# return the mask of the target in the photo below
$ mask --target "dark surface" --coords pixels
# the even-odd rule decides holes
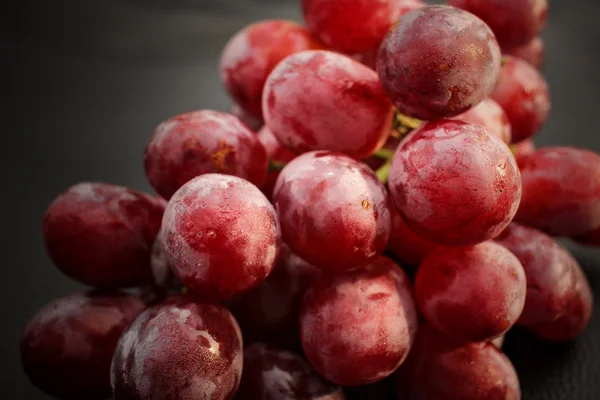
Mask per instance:
[[[5,72],[2,93],[6,95],[9,108],[3,108],[8,124],[3,124],[2,203],[6,216],[2,252],[5,256],[2,278],[2,363],[0,393],[2,399],[50,399],[29,384],[21,369],[18,352],[18,339],[29,317],[49,300],[83,288],[65,277],[51,264],[43,249],[41,234],[41,221],[46,208],[56,195],[70,185],[83,180],[102,180],[149,191],[142,167],[143,149],[156,124],[174,114],[201,108],[225,109],[229,102],[219,83],[217,64],[220,51],[229,36],[249,22],[262,18],[285,17],[300,19],[298,1],[173,0],[103,1],[60,0],[39,2],[28,0],[20,3],[26,13],[25,35],[6,37],[1,41]],[[545,73],[551,85],[553,108],[552,116],[537,140],[538,145],[569,144],[600,151],[600,74],[599,31],[600,3],[594,0],[551,0],[551,11],[546,32],[547,53]],[[548,346],[520,332],[509,335],[507,350],[520,375],[525,400],[591,400],[600,398],[600,317],[597,311],[586,333],[573,344]],[[576,248],[575,254],[584,266],[596,293],[600,293],[600,253]],[[8,26],[16,26],[18,15],[3,10]]]

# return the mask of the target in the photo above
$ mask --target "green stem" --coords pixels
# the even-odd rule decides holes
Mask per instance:
[[[389,174],[392,164],[392,160],[390,157],[381,167],[377,169],[376,174],[381,181],[382,183],[386,184],[388,179]]]
[[[381,148],[383,149],[378,150],[374,155],[379,158],[383,159],[388,160],[392,158],[394,154],[394,151],[389,149]]]
[[[272,159],[269,160],[268,172],[276,172],[280,171],[284,168],[286,164],[282,162],[277,161]]]

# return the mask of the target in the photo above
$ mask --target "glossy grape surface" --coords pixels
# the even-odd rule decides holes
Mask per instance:
[[[478,124],[486,128],[487,132],[501,139],[504,143],[509,144],[511,143],[512,133],[510,122],[507,115],[500,105],[491,98],[486,98],[480,103],[466,112],[453,118],[469,123]]]

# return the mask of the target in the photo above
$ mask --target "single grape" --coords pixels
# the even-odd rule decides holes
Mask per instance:
[[[356,158],[364,158],[378,150],[385,142],[390,132],[393,115],[392,107],[382,90],[376,74],[373,70],[343,55],[327,51],[305,51],[288,57],[275,68],[267,80],[263,94],[263,109],[266,124],[283,146],[297,153],[315,150],[327,150],[345,153]]]
[[[527,62],[537,69],[541,70],[543,66],[544,54],[544,42],[542,38],[538,36],[529,42],[521,46],[511,50],[506,50],[505,53],[512,56],[517,57]]]
[[[500,236],[496,238],[496,242],[504,246],[509,250],[519,259],[523,266],[527,280],[527,294],[523,312],[519,319],[518,323],[525,325],[536,324],[554,321],[566,313],[575,295],[575,277],[572,266],[578,264],[568,251],[552,238],[539,231],[513,222]]]
[[[72,279],[91,286],[111,288],[141,286],[151,282],[150,255],[152,246],[160,228],[164,207],[158,200],[140,192],[121,186],[95,182],[84,182],[71,187],[55,199],[46,212],[43,224],[43,230],[46,249],[54,264],[64,273]]]
[[[580,266],[576,264],[574,267],[574,271],[576,279],[575,298],[571,303],[567,312],[555,321],[543,324],[528,326],[529,330],[539,337],[549,341],[560,342],[573,340],[579,336],[587,326],[592,316],[593,308],[593,294],[588,281]]]
[[[275,263],[280,247],[280,230],[275,211],[264,195],[254,186],[241,178],[217,174],[205,174],[193,179],[179,189],[168,204],[164,217],[162,229],[165,250],[169,264],[177,276],[188,289],[206,300],[215,301],[225,300],[241,294],[258,286],[270,273]]]
[[[262,190],[269,199],[272,199],[274,187],[281,170],[284,166],[296,157],[296,154],[283,147],[267,126],[264,126],[258,133],[257,137],[264,147],[271,162],[265,183],[262,187]]]
[[[448,5],[457,7],[473,13],[484,21],[490,26],[502,48],[509,49],[513,49],[524,45],[533,39],[543,28],[546,22],[548,10],[548,5],[547,0],[449,0]]]
[[[420,327],[415,344],[406,362],[401,366],[396,375],[397,400],[480,400],[484,399],[497,400],[520,400],[521,396],[518,376],[510,360],[491,343],[456,343],[440,334],[427,325]]]
[[[355,0],[332,1],[328,0],[303,0],[302,3],[304,19],[310,32],[325,44],[333,49],[346,53],[358,53],[372,51],[377,49],[391,26],[397,22],[403,14],[413,9],[424,6],[424,3],[419,0],[391,0],[387,1]]]
[[[294,400],[344,400],[344,395],[339,387],[322,379],[302,358],[288,351],[279,349],[273,346],[262,343],[254,343],[244,349],[244,365],[241,383],[238,392],[235,397],[236,400],[273,400],[277,399]]]
[[[391,222],[389,207],[385,188],[371,169],[366,165],[342,154],[323,151],[317,151],[304,154],[291,161],[282,171],[277,181],[274,192],[274,202],[281,224],[283,239],[295,253],[308,262],[320,268],[333,272],[347,271],[365,266],[385,250],[390,236]]]
[[[245,342],[250,343],[258,340],[275,341],[292,332],[297,326],[300,307],[303,295],[307,289],[320,275],[320,270],[303,260],[292,252],[286,244],[281,247],[281,254],[273,271],[259,287],[229,302],[227,306],[236,318],[242,330]]]
[[[138,316],[121,337],[112,362],[111,377],[114,400],[223,400],[232,398],[238,387],[242,373],[243,361],[243,347],[241,333],[233,316],[223,306],[202,304],[189,296],[172,297],[161,304],[148,309]]]
[[[162,236],[162,231],[160,231],[156,239],[152,248],[151,259],[151,267],[153,279],[153,286],[157,292],[160,292],[159,295],[164,296],[181,292],[183,286],[180,280],[173,271],[167,257],[165,250],[165,245]]]
[[[332,275],[325,275],[309,288],[304,298],[300,316],[300,336],[306,357],[316,370],[330,381],[347,386],[364,385],[376,382],[392,374],[404,360],[410,350],[416,333],[418,322],[410,282],[401,269],[388,258],[380,257],[364,269],[344,274]]]
[[[515,220],[522,223],[536,228],[555,236],[574,236],[587,233],[600,227],[600,155],[585,149],[558,146],[539,149],[520,163],[523,185],[523,194],[521,203]]]
[[[480,103],[466,112],[453,118],[469,123],[478,124],[486,128],[487,132],[499,138],[506,144],[510,144],[512,136],[510,122],[507,115],[501,106],[497,102],[490,98],[486,98]]]
[[[400,113],[423,120],[431,120],[459,115],[479,103],[493,91],[499,75],[501,60],[500,49],[492,32],[486,24],[474,15],[455,8],[444,6],[428,6],[406,13],[386,37],[380,48],[377,63],[377,70],[384,90]]]
[[[394,156],[389,176],[389,189],[398,209],[408,226],[420,236],[430,241],[444,245],[454,246],[476,244],[497,236],[511,221],[517,210],[521,194],[521,178],[516,162],[509,149],[500,139],[490,134],[481,126],[454,120],[429,122],[413,132],[401,142]]]
[[[144,310],[146,304],[136,297],[116,292],[93,292],[77,293],[53,301],[40,310],[29,322],[21,339],[20,349],[22,365],[32,384],[41,390],[58,399],[105,399],[111,395],[110,376],[111,360],[121,334],[135,317]]]
[[[494,99],[506,112],[512,128],[512,142],[517,143],[531,137],[539,131],[549,115],[551,107],[550,96],[548,85],[541,73],[526,62],[518,58],[510,56],[504,56],[505,62],[502,67],[497,85],[490,97]]]
[[[261,102],[264,85],[268,76],[276,65],[287,56],[305,50],[320,49],[324,46],[312,38],[308,30],[295,22],[286,20],[265,20],[250,25],[235,34],[225,46],[220,61],[220,73],[222,82],[231,96],[241,108],[258,118],[262,118]]]
[[[522,313],[527,291],[525,272],[519,260],[504,247],[492,242],[485,242],[472,247],[442,248],[436,250],[427,256],[418,269],[415,281],[415,296],[420,310],[431,325],[441,332],[459,341],[479,342],[489,340],[508,331],[514,324]]]
[[[168,199],[184,184],[196,176],[208,173],[219,173],[241,177],[258,186],[262,185],[266,178],[268,163],[266,151],[254,133],[238,119],[230,114],[207,110],[203,110],[176,116],[160,124],[147,146],[144,156],[144,166],[150,183],[160,195]]]
[[[510,148],[520,168],[523,165],[524,161],[527,157],[535,152],[536,148],[535,144],[532,139],[526,139],[518,143],[510,145]]]
[[[254,115],[248,112],[241,107],[237,104],[233,104],[229,109],[229,113],[235,116],[249,128],[254,132],[258,132],[263,126],[264,122],[261,118]]]

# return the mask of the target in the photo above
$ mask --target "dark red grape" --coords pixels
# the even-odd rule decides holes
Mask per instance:
[[[275,210],[260,190],[245,180],[234,176],[215,174],[205,174],[193,179],[179,189],[168,204],[164,217],[162,229],[167,259],[173,270],[187,288],[205,300],[216,301],[225,300],[241,294],[258,286],[270,273],[275,263],[280,248],[280,231]]]
[[[521,396],[519,382],[516,371],[508,358],[492,344],[486,342],[462,344],[452,342],[425,324],[420,327],[415,344],[406,362],[401,366],[396,375],[397,400],[520,400]]]
[[[521,203],[515,219],[519,222],[536,228],[555,236],[573,236],[587,233],[600,227],[600,155],[588,150],[570,147],[548,147],[537,150],[520,163],[523,185],[523,194]]]
[[[242,338],[238,325],[232,315],[223,306],[198,303],[193,297],[173,297],[158,305],[148,309],[137,317],[121,337],[112,362],[111,379],[115,400],[224,400],[232,398],[238,387],[242,373],[243,361],[243,351]]]
[[[325,275],[309,288],[304,298],[300,318],[300,334],[303,348],[307,358],[316,370],[330,381],[347,386],[364,385],[376,382],[392,374],[404,360],[412,346],[418,323],[410,282],[400,268],[389,259],[380,257],[364,269],[344,274],[332,275]]]
[[[533,39],[543,28],[545,24],[547,16],[548,8],[547,0],[449,0],[449,5],[463,9],[476,15],[484,21],[490,26],[502,48],[511,49],[524,45]]]
[[[344,400],[344,396],[340,388],[324,380],[300,357],[290,352],[262,343],[256,343],[251,345],[244,350],[244,365],[242,379],[238,392],[235,397],[236,400],[274,400],[278,399],[293,400]]]
[[[466,112],[453,118],[469,123],[478,124],[486,128],[487,132],[499,138],[506,144],[510,144],[512,136],[510,122],[507,115],[501,106],[497,102],[490,98],[486,98],[480,103]]]
[[[61,399],[105,399],[111,395],[110,374],[111,360],[121,334],[135,317],[144,310],[145,304],[139,298],[116,292],[89,292],[74,294],[52,301],[35,315],[28,324],[21,340],[21,358],[23,367],[33,385],[52,396]]]
[[[262,115],[261,106],[263,87],[268,76],[276,65],[289,55],[306,50],[323,48],[323,45],[313,39],[307,29],[293,21],[281,20],[268,20],[255,23],[243,29],[230,39],[222,54],[220,62],[220,73],[222,81],[231,96],[239,106],[259,119]]]
[[[254,132],[258,132],[263,126],[264,122],[261,118],[254,115],[248,112],[241,107],[237,104],[233,104],[229,109],[229,113],[235,116],[248,127]]]
[[[164,244],[162,236],[162,232],[159,232],[152,249],[151,260],[151,265],[153,280],[153,287],[163,295],[173,294],[181,292],[183,286],[179,278],[175,274],[172,269],[165,252]]]
[[[281,224],[283,239],[295,253],[308,262],[325,270],[336,272],[346,271],[362,267],[374,259],[385,250],[390,235],[391,220],[386,190],[373,171],[366,165],[342,154],[323,151],[317,151],[304,154],[291,161],[282,171],[277,181],[274,192],[274,202]]]
[[[415,295],[420,310],[431,325],[441,332],[459,341],[479,342],[491,339],[506,332],[515,324],[522,312],[527,290],[525,273],[519,260],[504,247],[492,242],[485,242],[472,247],[440,248],[429,254],[420,265],[415,280]]]
[[[315,281],[320,275],[320,270],[304,261],[290,250],[286,244],[281,247],[281,254],[273,271],[259,287],[229,302],[228,307],[236,318],[242,330],[245,342],[248,343],[259,340],[274,341],[279,339],[292,332],[297,326],[300,307],[303,296],[309,285]]]
[[[267,126],[264,126],[258,133],[257,137],[264,147],[266,151],[271,163],[265,183],[262,187],[262,191],[271,200],[276,181],[283,166],[296,157],[296,154],[285,148],[278,142],[276,138]]]
[[[505,53],[519,58],[527,62],[537,69],[541,70],[543,66],[544,54],[544,43],[542,38],[538,36],[529,42],[520,47],[510,50],[506,50]]]
[[[262,185],[266,178],[268,163],[266,151],[254,133],[237,118],[229,114],[207,110],[203,110],[176,116],[160,124],[146,148],[144,159],[145,170],[151,184],[160,195],[168,199],[184,184],[198,175],[209,173],[219,173],[237,176],[245,179],[258,186]]]
[[[327,51],[305,51],[291,56],[282,61],[269,76],[263,94],[263,109],[266,124],[283,146],[297,153],[315,150],[327,150],[345,153],[356,158],[365,158],[379,149],[385,142],[390,132],[393,115],[392,106],[384,94],[376,74],[373,70],[343,55]]]
[[[512,142],[516,143],[531,137],[539,131],[549,115],[551,107],[549,90],[548,85],[541,73],[526,62],[518,58],[510,56],[504,56],[506,61],[502,67],[498,83],[491,96],[506,112],[512,128]]]
[[[506,247],[519,259],[523,266],[527,280],[527,295],[523,312],[518,323],[528,325],[554,321],[566,312],[575,295],[575,279],[573,268],[577,263],[568,251],[559,244],[552,238],[539,231],[513,222],[500,236],[495,239],[498,243]]]
[[[552,322],[536,325],[528,326],[528,329],[536,335],[546,340],[559,342],[572,340],[578,337],[587,326],[592,316],[593,308],[593,294],[586,276],[577,264],[573,266],[576,279],[575,296],[568,309],[563,316]]]
[[[429,122],[413,132],[402,141],[395,154],[389,176],[389,188],[400,213],[409,227],[422,237],[436,243],[453,246],[475,244],[494,238],[509,224],[516,212],[521,195],[521,179],[516,162],[509,149],[500,139],[490,134],[481,126],[454,120]]]
[[[455,8],[444,6],[429,6],[414,10],[404,15],[382,43],[378,56],[377,69],[383,88],[400,113],[424,120],[431,120],[458,115],[476,105],[490,94],[496,85],[500,69],[501,59],[500,49],[492,32],[486,24],[474,15]]]
[[[71,278],[88,285],[99,287],[126,287],[141,286],[151,282],[150,255],[152,246],[161,225],[164,207],[158,200],[140,192],[121,186],[95,182],[85,182],[73,186],[59,196],[49,207],[44,218],[43,229],[46,248],[52,260],[61,271]]]
[[[377,49],[391,26],[397,22],[403,14],[413,9],[424,6],[424,3],[419,0],[388,0],[384,1],[358,0],[333,1],[329,0],[302,0],[304,19],[311,33],[325,44],[334,49],[346,53],[356,53],[365,52]]]

